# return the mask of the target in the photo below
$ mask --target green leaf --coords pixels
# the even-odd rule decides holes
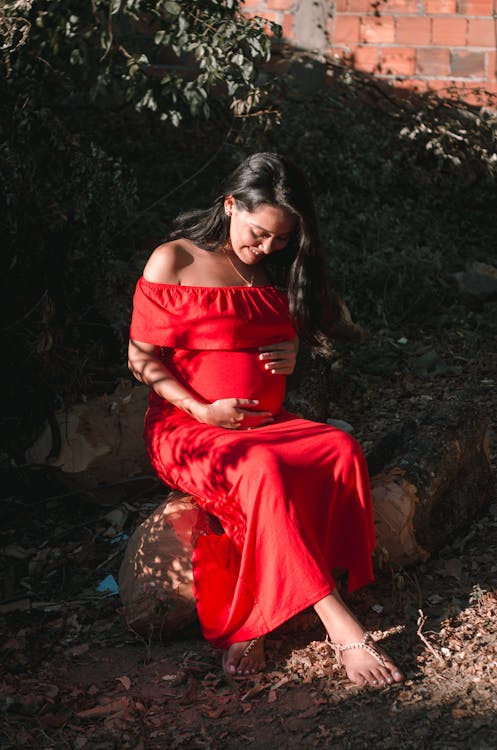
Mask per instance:
[[[158,31],[157,31],[154,37],[154,42],[157,46],[158,45],[163,43],[167,36],[167,32],[164,30],[160,30]]]
[[[238,89],[239,89],[240,85],[239,83],[233,80],[227,80],[227,84],[228,94],[230,97],[234,96],[234,95]]]
[[[178,18],[178,23],[179,33],[182,34],[188,29],[190,24],[184,14],[180,14]]]
[[[181,8],[179,3],[172,0],[168,1],[164,3],[164,8],[166,12],[172,15],[179,15],[181,11]]]

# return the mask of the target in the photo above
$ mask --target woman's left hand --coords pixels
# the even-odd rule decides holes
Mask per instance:
[[[283,342],[262,347],[259,348],[259,358],[264,364],[265,369],[274,374],[289,375],[293,372],[295,368],[298,349],[298,336],[291,341]]]

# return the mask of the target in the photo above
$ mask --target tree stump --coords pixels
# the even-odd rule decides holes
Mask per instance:
[[[378,548],[393,562],[403,565],[421,561],[453,539],[474,518],[491,495],[492,479],[488,450],[487,419],[465,407],[447,405],[429,411],[381,439],[367,459],[373,476],[371,480]],[[128,545],[119,574],[120,591],[126,619],[130,627],[140,633],[155,631],[165,637],[193,624],[196,619],[192,582],[191,553],[198,533],[224,533],[215,518],[198,507],[192,497],[173,492],[133,534]]]

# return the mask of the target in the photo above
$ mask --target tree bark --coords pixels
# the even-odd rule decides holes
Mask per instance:
[[[377,444],[368,458],[372,481],[373,502],[379,543],[385,547],[394,563],[407,564],[423,559],[454,539],[457,534],[466,528],[490,499],[493,483],[489,452],[489,422],[487,417],[464,402],[439,405],[421,414],[418,419],[409,422],[400,430],[388,434]]]

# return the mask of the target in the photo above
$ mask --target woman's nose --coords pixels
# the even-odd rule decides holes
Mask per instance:
[[[276,238],[265,238],[258,246],[259,250],[260,250],[266,254],[268,254],[274,249],[273,247],[275,239]]]

